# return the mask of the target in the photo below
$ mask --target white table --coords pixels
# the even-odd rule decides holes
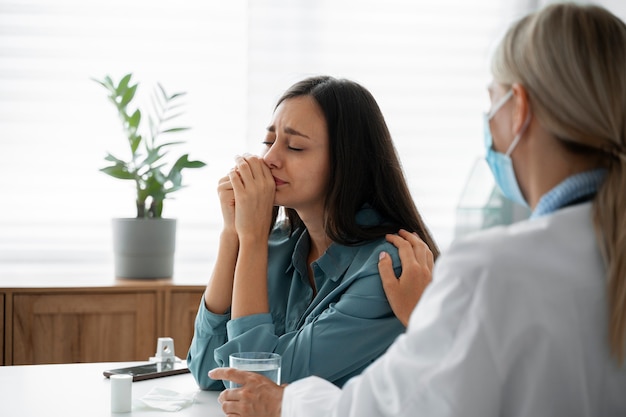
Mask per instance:
[[[104,377],[102,372],[107,369],[112,369],[141,364],[143,362],[129,362],[125,363],[98,363],[76,364],[8,366],[0,366],[0,416],[5,417],[87,417],[110,416],[131,417],[169,416],[174,417],[215,417],[224,415],[217,400],[218,392],[200,390],[191,374],[185,374],[134,382],[132,386],[133,410],[129,413],[111,413],[110,400],[110,380]],[[153,387],[166,388],[183,394],[194,393],[195,399],[193,405],[176,412],[141,408],[138,399],[148,393]]]

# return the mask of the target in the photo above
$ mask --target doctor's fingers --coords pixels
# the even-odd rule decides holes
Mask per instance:
[[[428,268],[431,272],[434,264],[434,257],[431,250],[425,242],[415,233],[411,233],[403,229],[401,229],[398,233],[400,237],[406,240],[411,246],[416,259],[417,259],[418,263]]]
[[[395,274],[393,267],[393,263],[391,257],[385,252],[381,252],[379,255],[379,259],[378,268],[381,279],[385,292],[391,292],[396,291],[396,287],[399,285],[398,278]]]
[[[220,402],[222,406],[222,410],[226,416],[249,417],[280,417],[280,405],[268,404],[261,399],[251,398],[247,398],[239,400],[222,400],[220,394]]]
[[[392,311],[404,326],[407,327],[410,316],[421,295],[426,284],[420,285],[419,277],[413,276],[409,270],[404,271],[404,264],[401,277],[396,277],[393,269],[391,257],[385,252],[380,253],[378,267],[384,291],[390,304]]]
[[[401,286],[402,290],[419,295],[414,303],[416,303],[424,289],[430,284],[432,277],[432,254],[429,256],[430,251],[425,244],[416,235],[409,234],[409,239],[405,239],[401,236],[395,235],[387,235],[386,239],[397,247],[402,269],[402,273],[395,284],[391,280],[383,281],[383,285],[387,285],[392,290]]]
[[[385,239],[397,247],[402,266],[403,271],[408,270],[412,270],[418,268],[425,268],[429,271],[431,269],[428,262],[428,257],[423,248],[416,242],[411,241],[415,239],[410,240],[398,235],[392,234],[388,234]],[[413,245],[415,243],[415,248]]]
[[[260,375],[242,371],[231,372],[219,368],[210,372],[209,376],[213,378],[222,378],[228,380],[232,380],[243,385],[239,388],[226,390],[219,394],[218,400],[222,405],[223,412],[228,415],[267,417],[273,416],[280,417],[280,410],[282,402],[283,391],[286,384],[279,386],[272,381]]]

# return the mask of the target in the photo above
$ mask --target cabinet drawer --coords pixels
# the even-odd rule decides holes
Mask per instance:
[[[13,364],[32,364],[145,360],[154,354],[154,344],[157,337],[157,296],[155,292],[111,292],[98,294],[90,293],[15,294],[13,300]]]

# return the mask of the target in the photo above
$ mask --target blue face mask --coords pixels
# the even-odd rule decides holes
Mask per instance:
[[[510,156],[520,139],[530,120],[530,114],[525,122],[523,127],[515,137],[505,155],[493,149],[493,140],[490,129],[489,121],[494,117],[497,112],[513,95],[513,91],[509,90],[502,98],[492,109],[490,112],[484,115],[484,138],[486,150],[486,160],[491,170],[497,185],[498,185],[504,196],[513,201],[524,206],[529,206],[522,194],[517,181]]]

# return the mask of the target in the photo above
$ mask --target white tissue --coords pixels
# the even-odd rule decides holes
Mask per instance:
[[[149,392],[139,399],[146,407],[167,411],[178,411],[193,404],[195,394],[184,394],[164,388],[155,387]]]

